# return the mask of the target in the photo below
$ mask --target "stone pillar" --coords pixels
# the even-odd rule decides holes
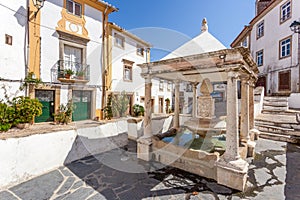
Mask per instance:
[[[144,122],[144,136],[147,137],[152,137],[152,128],[151,123],[152,107],[151,96],[151,92],[152,84],[150,75],[147,75],[145,78],[145,105]]]
[[[248,142],[249,138],[249,99],[249,83],[247,77],[243,77],[241,80],[241,118],[240,137],[240,141],[244,142]]]
[[[152,110],[151,105],[152,107],[151,100],[151,91],[152,85],[151,78],[150,74],[145,77],[145,104],[144,123],[144,135],[137,140],[137,158],[147,161],[151,161],[151,155],[152,137],[152,131],[151,120]]]
[[[238,140],[238,109],[237,86],[237,82],[238,74],[237,72],[229,71],[227,81],[227,113],[226,124],[227,122],[226,129],[226,148],[225,152],[221,158],[216,162],[217,172],[217,180],[218,184],[226,185],[227,186],[244,192],[247,180],[248,164],[245,160],[241,159],[239,155]]]
[[[249,128],[250,130],[254,128],[254,88],[255,86],[253,80],[250,80],[249,83]]]
[[[193,85],[193,104],[192,113],[192,117],[195,118],[197,113],[197,85],[199,84],[195,83]]]
[[[179,120],[179,91],[180,83],[179,81],[175,81],[175,106],[174,115],[173,128],[174,128],[178,129],[179,127],[179,123],[180,125]]]
[[[259,137],[259,131],[256,129],[255,128],[254,111],[254,95],[255,81],[254,79],[250,79],[249,84],[249,127],[250,131],[249,132],[250,138],[252,141],[258,139]]]
[[[229,161],[238,159],[240,157],[239,154],[238,148],[239,146],[239,142],[238,137],[239,139],[238,130],[238,105],[237,88],[237,84],[238,74],[235,72],[231,72],[231,70],[228,74],[227,83],[227,107],[226,128],[226,150],[224,154],[224,159]]]

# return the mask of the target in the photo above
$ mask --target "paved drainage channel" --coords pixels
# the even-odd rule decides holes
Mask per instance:
[[[218,184],[213,180],[204,178],[170,167],[163,166],[158,163],[149,163],[138,160],[135,155],[136,149],[136,143],[130,142],[128,146],[122,149],[118,149],[82,159],[38,177],[0,192],[0,199],[7,200],[23,199],[26,200],[53,199],[57,200],[62,199],[91,200],[96,199],[105,200],[126,199],[130,200],[141,199],[209,199],[270,199],[274,200],[279,199],[300,199],[300,182],[300,148],[299,146],[265,140],[260,140],[257,145],[258,151],[254,159],[249,160],[250,165],[248,186],[248,190],[244,193],[239,192]]]

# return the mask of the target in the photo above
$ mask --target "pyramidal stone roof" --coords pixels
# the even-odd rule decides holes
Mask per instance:
[[[227,48],[218,40],[212,35],[208,32],[208,26],[205,17],[202,21],[201,33],[197,36],[191,40],[187,42],[166,56],[161,59],[162,60],[174,58],[178,57],[182,57],[192,55],[198,54],[225,49]]]

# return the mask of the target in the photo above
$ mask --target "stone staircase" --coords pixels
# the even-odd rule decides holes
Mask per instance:
[[[296,120],[296,113],[300,113],[299,111],[289,110],[288,105],[288,101],[287,97],[266,97],[264,98],[262,114],[258,115],[255,119],[255,126],[260,132],[260,137],[263,138],[274,140],[300,144],[300,124]]]

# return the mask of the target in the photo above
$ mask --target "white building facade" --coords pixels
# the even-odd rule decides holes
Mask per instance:
[[[11,98],[17,95],[24,95],[24,91],[20,91],[18,87],[22,86],[21,80],[25,78],[27,67],[27,43],[28,39],[27,30],[28,26],[27,21],[27,9],[26,0],[11,0],[4,3],[0,3],[0,16],[2,20],[0,28],[0,64],[1,68],[0,77],[0,99],[5,100],[5,93]]]
[[[299,35],[291,31],[290,26],[294,20],[299,20],[300,16],[300,2],[296,0],[256,0],[256,15],[249,25],[244,28],[243,30],[231,45],[231,47],[244,46],[249,48],[252,56],[256,61],[259,68],[259,78],[256,86],[263,86],[267,95],[283,95],[287,96],[291,94],[299,91],[300,74],[299,67]]]

